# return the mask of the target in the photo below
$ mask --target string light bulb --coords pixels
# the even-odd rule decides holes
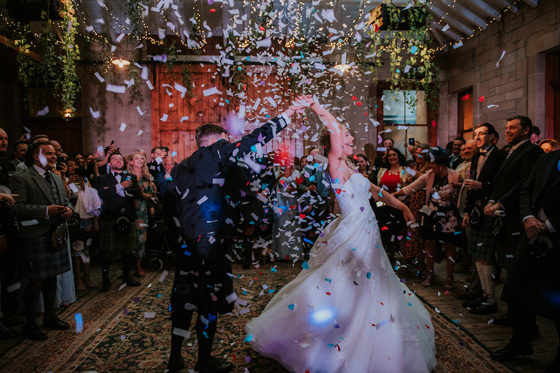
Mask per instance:
[[[130,61],[124,59],[118,58],[120,59],[116,59],[112,60],[112,63],[119,66],[119,68],[124,68],[122,67],[130,65]]]

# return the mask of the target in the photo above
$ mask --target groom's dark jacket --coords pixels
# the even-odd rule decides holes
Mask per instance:
[[[282,114],[257,128],[240,140],[232,143],[225,140],[220,140],[209,146],[201,147],[188,158],[173,168],[171,174],[172,178],[173,198],[176,202],[176,216],[179,220],[183,234],[186,238],[195,239],[210,232],[217,232],[226,227],[235,215],[235,206],[239,201],[239,191],[229,185],[239,185],[231,180],[240,177],[240,172],[237,162],[245,160],[246,155],[267,143],[280,131],[290,123],[290,119]]]

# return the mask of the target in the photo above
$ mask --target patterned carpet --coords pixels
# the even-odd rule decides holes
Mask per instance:
[[[63,311],[59,318],[71,323],[73,329],[66,331],[51,331],[47,342],[21,341],[0,358],[0,372],[129,372],[161,372],[165,371],[170,343],[170,322],[167,308],[172,285],[172,274],[147,273],[140,288],[126,288],[119,290],[115,284],[108,293],[102,293],[98,287]],[[259,314],[270,299],[285,284],[296,276],[300,269],[297,265],[294,269],[290,263],[277,263],[246,271],[234,265],[236,292],[239,297],[247,301],[247,306],[237,308],[234,315],[220,317],[216,336],[214,354],[230,360],[235,366],[234,372],[285,372],[284,368],[274,361],[258,355],[243,341],[245,337],[244,327],[248,320]],[[505,366],[487,359],[488,354],[483,348],[455,325],[430,309],[435,330],[438,365],[434,372],[511,372]],[[186,342],[183,351],[189,369],[193,369],[196,359],[195,332]],[[80,333],[76,332],[75,314],[82,314],[83,329]],[[265,283],[269,288],[262,290]]]

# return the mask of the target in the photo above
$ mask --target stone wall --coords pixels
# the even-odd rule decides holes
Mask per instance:
[[[545,53],[560,46],[560,2],[556,0],[541,0],[535,9],[523,2],[518,3],[519,9],[518,13],[505,12],[501,21],[495,21],[484,31],[476,31],[474,37],[463,42],[463,46],[452,50],[445,56],[438,56],[443,63],[441,94],[441,109],[439,119],[438,138],[441,145],[457,136],[457,112],[458,92],[473,87],[473,120],[475,125],[484,122],[492,123],[501,135],[500,145],[505,145],[503,135],[507,118],[514,115],[524,115],[530,117],[537,126],[544,132],[545,116],[545,106],[544,93]],[[486,97],[483,103],[477,100],[482,96]],[[501,61],[499,60],[504,50],[505,54]],[[488,108],[488,104],[498,106]]]

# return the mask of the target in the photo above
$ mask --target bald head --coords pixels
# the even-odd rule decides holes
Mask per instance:
[[[57,156],[60,156],[62,153],[62,148],[60,143],[54,140],[50,140],[51,145],[54,147],[55,151]]]
[[[1,154],[5,154],[7,150],[8,144],[8,136],[6,132],[2,129],[0,127],[0,152]]]
[[[465,142],[464,149],[462,149],[461,157],[463,161],[467,161],[467,162],[471,160],[477,150],[477,145],[475,140],[469,140]]]

